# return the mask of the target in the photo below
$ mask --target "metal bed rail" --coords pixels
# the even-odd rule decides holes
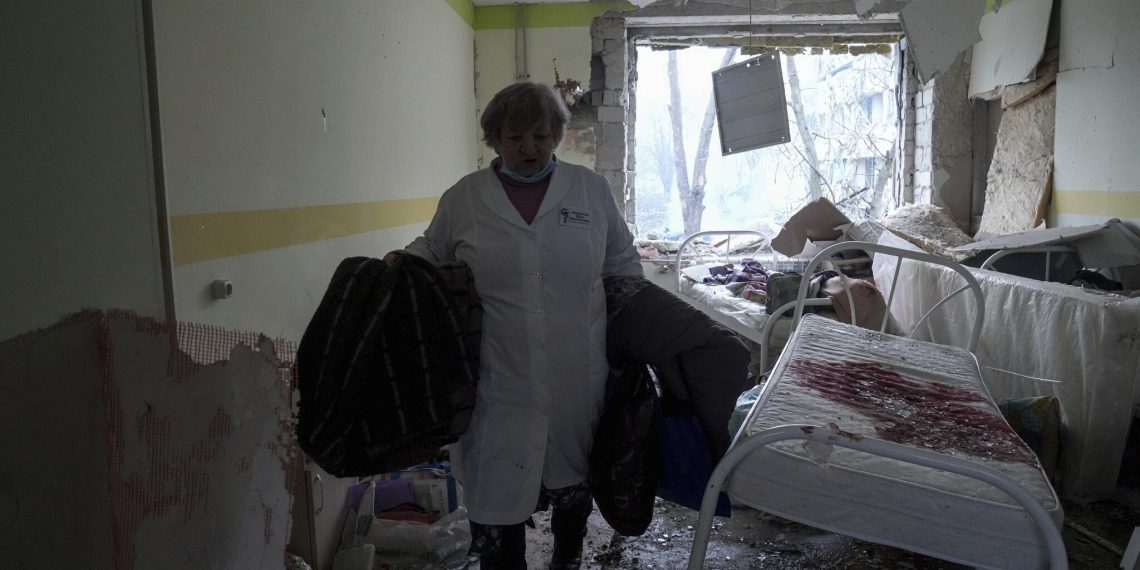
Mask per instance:
[[[797,301],[790,301],[777,308],[765,321],[761,333],[761,338],[764,342],[760,343],[760,371],[766,371],[768,367],[769,349],[771,334],[780,318],[795,307]],[[831,306],[831,300],[824,298],[810,298],[804,300],[804,304],[810,306]],[[854,312],[852,318],[854,322]]]
[[[680,292],[681,280],[683,279],[681,262],[683,253],[686,247],[695,240],[705,236],[718,235],[728,235],[725,247],[725,254],[726,264],[731,260],[729,258],[731,250],[731,237],[734,235],[753,235],[764,239],[766,235],[758,231],[752,230],[710,230],[693,233],[684,240],[678,249],[675,260],[675,269],[677,277],[676,286],[676,290]]]
[[[879,439],[835,432],[823,427],[807,425],[788,425],[768,429],[753,435],[738,438],[713,471],[705,490],[688,565],[689,570],[697,570],[703,567],[716,502],[726,480],[738,464],[756,450],[775,442],[790,440],[804,440],[826,445],[834,445],[913,464],[966,476],[995,487],[1015,500],[1035,523],[1047,547],[1051,568],[1061,570],[1068,568],[1066,551],[1060,532],[1042,506],[1013,480],[993,469],[967,460]],[[975,298],[973,321],[967,350],[972,353],[976,350],[983,321],[985,305],[981,288],[969,270],[959,264],[926,253],[863,242],[841,242],[825,248],[812,259],[803,274],[808,275],[838,252],[854,249],[897,257],[894,280],[886,306],[889,314],[903,257],[928,262],[951,268],[962,276],[967,283],[931,308],[919,321],[918,325],[947,300],[970,288]],[[809,281],[805,278],[800,284],[792,323],[794,331],[802,318],[804,306],[814,301],[806,298]],[[881,325],[885,331],[887,319]]]
[[[827,428],[809,425],[786,425],[767,429],[736,442],[716,467],[711,475],[703,497],[688,564],[688,570],[700,570],[703,566],[717,500],[728,476],[741,461],[758,449],[779,441],[802,440],[827,445],[835,445],[901,461],[970,477],[993,486],[1010,496],[1022,506],[1038,528],[1048,548],[1050,567],[1054,570],[1068,570],[1067,555],[1060,531],[1053,523],[1045,509],[1026,491],[1005,475],[986,466],[962,459],[874,438],[853,436],[833,432]]]
[[[1051,254],[1056,253],[1078,254],[1078,250],[1075,247],[1063,245],[1057,245],[1055,246],[1043,246],[1016,248],[1000,250],[989,256],[980,266],[980,269],[995,270],[994,265],[997,261],[1007,256],[1022,253],[1045,253],[1045,258],[1044,281],[1050,281],[1051,265]]]
[[[834,244],[823,249],[808,264],[805,275],[810,275],[818,266],[827,261],[840,251],[857,250],[894,256],[897,258],[893,281],[886,303],[887,313],[889,314],[896,289],[902,261],[904,258],[927,262],[950,268],[962,276],[966,282],[966,286],[946,296],[923,316],[915,326],[915,330],[939,306],[966,289],[972,290],[975,300],[973,321],[967,349],[971,353],[975,352],[979,341],[985,309],[984,296],[977,281],[967,268],[955,262],[923,252],[897,248],[868,242],[849,241]],[[798,325],[802,317],[809,283],[805,278],[800,285],[795,312],[793,316],[793,329]],[[889,319],[884,318],[879,331],[884,333]]]

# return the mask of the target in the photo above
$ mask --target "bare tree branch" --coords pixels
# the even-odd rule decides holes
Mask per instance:
[[[810,200],[814,200],[822,196],[821,182],[824,178],[819,171],[819,164],[813,137],[808,125],[801,94],[798,72],[793,55],[784,57],[788,73],[790,104],[796,119],[796,123],[804,149],[802,154],[806,154],[805,158],[811,171],[809,177]]]
[[[674,155],[673,162],[676,174],[675,179],[682,207],[682,216],[684,223],[684,231],[686,235],[693,233],[689,226],[691,203],[689,179],[684,147],[683,125],[681,107],[682,105],[676,50],[668,52],[667,71],[670,94],[669,113],[672,127]]]
[[[703,189],[706,183],[705,172],[708,159],[711,136],[716,117],[715,97],[710,94],[701,129],[697,152],[694,162],[693,186]],[[728,66],[737,55],[739,48],[734,47],[726,50],[720,64],[720,68]]]

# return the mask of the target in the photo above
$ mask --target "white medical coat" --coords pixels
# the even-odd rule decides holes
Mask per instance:
[[[586,481],[593,434],[601,413],[608,368],[605,353],[606,313],[602,276],[643,275],[638,254],[605,179],[582,166],[559,162],[533,224],[528,225],[512,204],[492,168],[469,174],[445,192],[425,233],[406,248],[408,252],[434,261],[464,261],[471,268],[484,311],[477,403],[468,429],[451,451],[455,473],[464,486],[464,500],[473,522],[500,525],[522,523],[534,510],[542,484],[552,490]]]

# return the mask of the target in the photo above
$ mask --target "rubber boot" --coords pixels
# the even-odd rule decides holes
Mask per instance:
[[[522,523],[503,527],[498,551],[481,554],[479,558],[480,570],[527,570],[525,528]]]
[[[554,507],[551,519],[551,527],[554,538],[554,544],[550,570],[577,570],[581,568],[582,560],[583,543],[587,530],[587,520],[593,509],[592,501],[587,494],[587,500],[578,504],[563,508]]]

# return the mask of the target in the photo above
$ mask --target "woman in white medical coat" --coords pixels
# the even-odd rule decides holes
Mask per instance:
[[[489,167],[465,176],[443,194],[434,217],[424,234],[406,247],[406,252],[437,262],[462,260],[470,266],[484,311],[477,405],[469,427],[451,452],[455,471],[464,487],[464,499],[472,524],[472,553],[481,555],[481,568],[525,568],[525,522],[537,508],[553,505],[552,526],[556,540],[551,568],[579,568],[587,518],[592,508],[587,479],[589,451],[602,407],[608,367],[605,356],[606,311],[602,277],[614,275],[642,276],[639,256],[605,179],[584,167],[556,160],[553,153],[561,139],[570,114],[558,94],[548,85],[524,82],[504,88],[492,99],[481,117],[483,140],[499,154]]]

